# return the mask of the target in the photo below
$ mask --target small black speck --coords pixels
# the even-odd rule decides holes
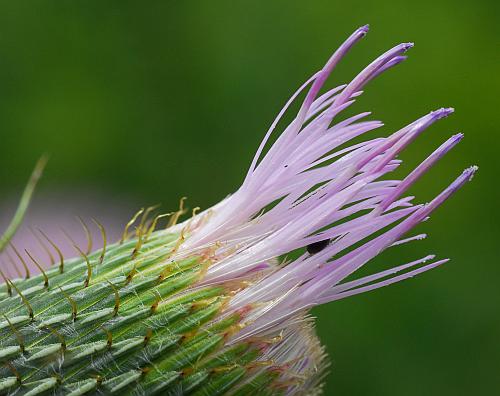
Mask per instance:
[[[315,242],[311,244],[307,245],[306,249],[309,254],[313,254],[317,253],[321,251],[329,245],[330,241],[329,239],[328,239],[320,241],[316,242]]]

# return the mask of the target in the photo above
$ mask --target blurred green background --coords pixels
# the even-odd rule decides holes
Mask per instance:
[[[401,249],[392,249],[382,258],[385,263],[398,264],[432,252],[453,258],[450,264],[403,284],[317,308],[319,335],[326,345],[333,364],[326,386],[326,395],[467,395],[500,394],[500,280],[498,155],[500,143],[498,124],[500,9],[498,1],[423,0],[419,1],[146,1],[0,1],[0,201],[19,193],[38,156],[46,150],[52,154],[39,193],[55,190],[97,191],[109,197],[112,205],[132,207],[159,202],[167,208],[176,208],[179,196],[187,195],[192,206],[208,207],[238,187],[257,146],[271,120],[298,85],[319,68],[341,41],[360,25],[370,22],[372,31],[337,68],[329,85],[346,82],[375,56],[400,41],[416,41],[408,61],[370,84],[356,105],[356,111],[373,110],[375,118],[386,121],[385,134],[440,106],[455,106],[456,114],[435,126],[404,153],[403,158],[412,166],[454,132],[463,131],[466,139],[413,190],[421,200],[428,200],[472,162],[481,166],[478,176],[417,231],[430,233],[429,239]]]

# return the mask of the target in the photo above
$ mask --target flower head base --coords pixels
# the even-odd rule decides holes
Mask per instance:
[[[120,243],[74,261],[58,269],[49,270],[42,285],[39,277],[17,282],[7,280],[0,290],[7,298],[0,305],[5,321],[0,327],[9,342],[0,344],[0,355],[9,357],[0,388],[13,393],[21,387],[31,395],[53,388],[62,394],[113,393],[124,389],[137,394],[294,394],[318,392],[326,364],[324,352],[317,339],[308,312],[314,306],[385,286],[414,276],[446,262],[431,255],[375,274],[348,281],[344,280],[387,248],[426,237],[424,235],[402,238],[472,177],[477,167],[467,169],[428,204],[412,204],[413,197],[403,197],[410,186],[463,138],[461,134],[453,135],[402,180],[382,179],[402,163],[395,157],[426,129],[454,111],[447,107],[430,113],[386,137],[371,139],[346,147],[349,141],[382,126],[381,122],[364,120],[370,112],[340,120],[342,111],[353,104],[365,85],[379,74],[403,61],[411,43],[402,43],[376,58],[349,83],[318,95],[329,74],[347,51],[369,31],[367,25],[355,31],[321,69],[294,94],[268,131],[253,160],[241,187],[224,201],[178,225],[154,232],[158,217],[148,222],[148,211],[144,212],[134,238],[128,240],[128,226]],[[304,90],[306,95],[297,115],[264,154],[264,149],[283,114]],[[304,252],[292,262],[281,262],[278,257],[301,248]],[[29,362],[42,358],[52,361],[47,367],[36,371]],[[38,345],[34,340],[41,335],[52,341]],[[172,225],[184,211],[182,206],[172,217]],[[84,363],[92,358],[92,366]]]

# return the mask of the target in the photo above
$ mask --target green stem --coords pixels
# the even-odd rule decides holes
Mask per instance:
[[[12,238],[23,221],[25,215],[30,203],[33,193],[48,160],[48,155],[44,154],[38,161],[24,190],[15,213],[10,223],[0,239],[0,252],[4,250],[4,249]]]

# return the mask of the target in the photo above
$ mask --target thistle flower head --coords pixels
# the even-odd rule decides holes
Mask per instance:
[[[380,121],[367,120],[368,112],[344,118],[342,112],[355,103],[365,85],[379,74],[402,62],[411,43],[398,44],[367,65],[350,83],[319,93],[338,61],[369,31],[366,25],[355,31],[335,52],[323,68],[302,85],[284,107],[262,141],[240,188],[220,203],[176,225],[179,216],[185,212],[183,205],[170,218],[170,228],[154,232],[160,217],[149,218],[152,210],[140,211],[127,226],[121,242],[93,253],[80,251],[81,257],[30,279],[13,281],[7,279],[0,290],[5,295],[0,305],[5,321],[0,323],[0,356],[7,364],[1,371],[0,391],[33,395],[53,389],[57,394],[111,393],[126,391],[132,394],[298,394],[318,392],[327,362],[308,313],[312,307],[385,286],[416,275],[447,262],[430,255],[376,274],[345,280],[387,248],[425,237],[405,235],[472,177],[477,167],[467,169],[428,204],[416,204],[405,193],[418,179],[463,138],[460,133],[450,137],[402,180],[388,179],[387,175],[403,163],[396,157],[426,129],[454,111],[450,108],[437,109],[387,136],[370,139],[348,146],[350,141],[382,126]],[[306,94],[294,119],[275,140],[269,144],[279,120],[301,93]],[[303,252],[295,259],[287,261],[282,256],[297,250]],[[131,237],[132,224],[139,224]],[[34,364],[42,359],[44,366]]]

